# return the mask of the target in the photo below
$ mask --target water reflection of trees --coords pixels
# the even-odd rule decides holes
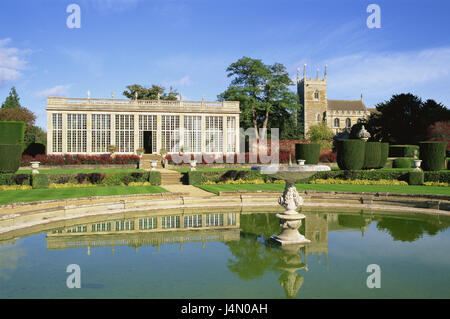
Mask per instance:
[[[413,219],[408,219],[396,217],[384,217],[378,218],[377,229],[384,231],[391,235],[394,240],[412,242],[422,237],[426,234],[433,236],[449,227],[450,223],[450,219],[446,217],[434,216],[421,216],[421,218]]]
[[[253,214],[251,215],[241,215],[241,239],[237,242],[230,242],[226,243],[234,257],[227,261],[227,268],[242,279],[247,280],[254,279],[262,276],[268,272],[273,272],[279,275],[279,284],[284,290],[287,298],[295,298],[298,291],[302,286],[304,278],[295,271],[306,267],[302,260],[299,246],[282,249],[277,245],[270,241],[270,236],[280,231],[279,221],[274,214]]]

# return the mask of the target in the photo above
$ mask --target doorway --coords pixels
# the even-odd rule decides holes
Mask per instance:
[[[152,145],[153,147],[153,132],[151,131],[144,131],[143,134],[143,145],[145,152],[145,154],[151,154],[153,150]]]

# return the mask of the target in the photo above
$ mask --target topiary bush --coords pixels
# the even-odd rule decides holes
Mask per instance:
[[[191,185],[198,185],[202,184],[203,180],[202,179],[202,173],[200,172],[195,171],[191,171],[189,172],[188,173],[188,184]]]
[[[295,147],[295,160],[303,159],[305,160],[305,164],[317,164],[319,160],[321,145],[316,143],[310,143],[308,144],[296,144]]]
[[[0,173],[13,173],[18,170],[20,166],[21,156],[23,148],[22,144],[0,144]]]
[[[157,186],[161,185],[161,173],[157,171],[151,171],[149,175],[149,181],[151,185]]]
[[[389,149],[389,143],[380,143],[380,161],[378,167],[378,168],[382,168],[386,165],[387,157],[388,159]]]
[[[397,158],[393,160],[393,168],[410,168],[413,166],[414,160],[411,158],[404,158],[400,157],[402,158]]]
[[[25,128],[25,122],[7,121],[0,121],[0,144],[22,144],[24,140]]]
[[[411,171],[413,172],[409,172],[408,183],[410,185],[423,185],[424,181],[424,175],[423,171]]]
[[[437,171],[443,169],[445,160],[446,152],[446,142],[433,142],[429,141],[427,142],[420,142],[419,147],[420,145],[420,158],[422,161],[421,168],[426,171]]]
[[[49,188],[49,184],[48,175],[46,174],[33,174],[32,177],[32,188],[35,189]]]
[[[378,168],[380,164],[381,152],[381,143],[377,142],[366,142],[365,149],[365,156],[363,168],[366,169],[373,169]]]
[[[393,145],[389,146],[389,157],[414,157],[414,151],[419,151],[419,146],[415,145]]]
[[[337,161],[338,165],[341,170],[359,170],[363,167],[365,158],[365,142],[361,140],[349,140],[338,140],[336,144],[337,150]]]

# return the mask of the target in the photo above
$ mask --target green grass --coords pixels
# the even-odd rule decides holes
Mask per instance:
[[[44,200],[66,199],[71,198],[80,198],[92,196],[102,196],[123,195],[140,194],[157,193],[168,192],[164,189],[157,186],[113,186],[103,187],[100,186],[96,187],[74,188],[48,189],[15,190],[11,191],[0,191],[0,204],[5,204],[15,202],[28,202]]]
[[[130,172],[145,172],[145,170],[135,169],[49,169],[44,169],[40,168],[39,171],[40,174],[68,174],[89,173],[94,173],[92,172],[101,173],[107,173]],[[17,170],[16,174],[31,174],[32,170],[30,169],[25,169],[21,170]]]
[[[297,184],[297,190],[304,190],[329,191],[358,192],[386,192],[393,193],[416,194],[429,194],[450,195],[450,187],[428,186],[402,186],[394,185],[390,186],[382,185],[358,185],[336,184]],[[237,191],[241,190],[250,191],[282,191],[284,188],[284,184],[232,184],[228,185],[198,185],[197,187],[209,192],[217,194],[221,191]]]
[[[240,171],[245,170],[251,170],[251,168],[250,167],[244,168],[246,167],[235,167],[231,168],[197,168],[196,171],[201,172],[214,172],[221,171],[236,170]],[[190,168],[173,168],[169,170],[171,170],[176,171],[181,173],[185,173],[190,171]]]

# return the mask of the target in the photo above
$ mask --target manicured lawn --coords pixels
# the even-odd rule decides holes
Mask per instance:
[[[50,169],[52,170],[46,169],[41,169],[43,168],[39,169],[40,174],[68,174],[89,173],[94,173],[92,172],[101,173],[106,173],[127,172],[145,172],[145,170],[135,169]],[[31,169],[25,169],[23,170],[19,170],[15,173],[17,174],[31,174]]]
[[[158,193],[167,192],[166,190],[158,186],[109,186],[107,187],[96,187],[74,188],[50,189],[15,190],[13,191],[0,191],[0,204],[5,204],[13,202],[24,202],[59,199],[78,198],[93,196],[100,196],[123,195],[137,194]]]
[[[237,170],[251,170],[251,167],[243,168],[245,167],[234,167],[232,168],[197,168],[196,171],[201,172],[214,172],[218,171]],[[169,169],[175,171],[182,173],[185,173],[191,170],[189,169],[191,168],[172,168],[174,169]]]
[[[450,195],[450,187],[426,186],[400,186],[394,185],[390,186],[380,185],[357,185],[335,184],[297,184],[297,189],[300,190],[334,191],[355,192],[386,192],[395,193],[418,194],[431,194]],[[220,191],[239,191],[237,190],[262,191],[266,190],[273,191],[282,191],[284,188],[284,184],[232,184],[228,185],[202,185],[196,186],[202,189],[216,194]]]

